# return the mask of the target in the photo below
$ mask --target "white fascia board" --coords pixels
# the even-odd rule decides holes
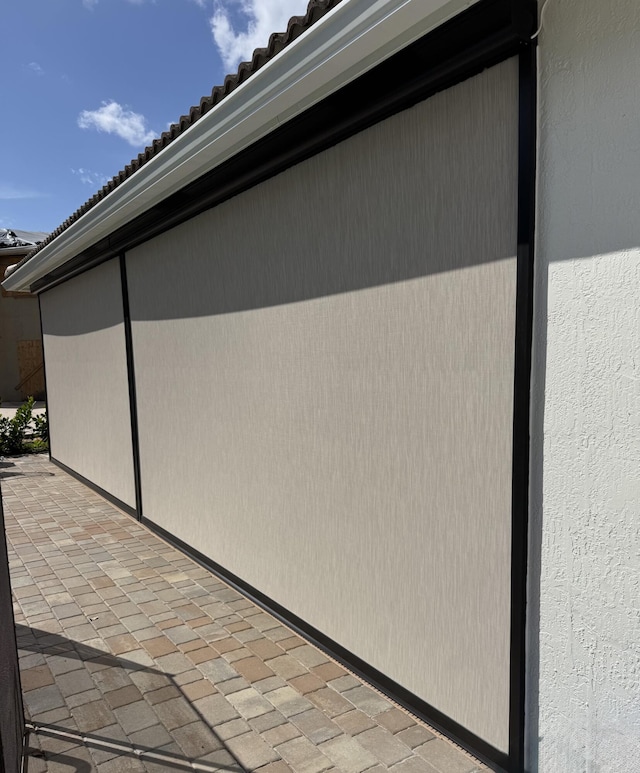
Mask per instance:
[[[346,0],[322,18],[144,165],[5,280],[3,286],[9,290],[26,290],[35,281],[63,264],[195,179],[223,163],[264,136],[470,6],[479,0]]]

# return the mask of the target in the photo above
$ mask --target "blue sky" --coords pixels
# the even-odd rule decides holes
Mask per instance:
[[[148,144],[231,72],[258,46],[266,45],[270,32],[283,30],[290,16],[306,12],[307,0],[9,0],[3,8],[2,43],[0,50],[1,95],[3,108],[2,161],[0,168],[0,227],[49,232],[59,225]]]

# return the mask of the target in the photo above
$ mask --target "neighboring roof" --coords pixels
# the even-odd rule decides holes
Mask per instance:
[[[271,34],[267,47],[256,49],[253,53],[251,60],[240,64],[236,73],[227,75],[222,85],[214,87],[211,94],[202,98],[199,104],[191,107],[188,113],[184,115],[124,168],[49,235],[42,234],[45,238],[16,265],[16,269],[29,260],[45,246],[58,236],[145,164],[155,156],[252,75],[278,54],[329,11],[343,0],[310,0],[305,16],[295,16],[290,19],[284,32]]]
[[[0,228],[0,249],[27,247],[35,247],[44,241],[48,235],[46,232],[35,232]]]

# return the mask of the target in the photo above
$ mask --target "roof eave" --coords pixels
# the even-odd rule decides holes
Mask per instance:
[[[33,246],[19,246],[15,247],[6,247],[0,248],[0,257],[22,257],[26,255],[33,250]]]
[[[335,7],[189,128],[88,211],[21,265],[2,284],[10,291],[29,291],[34,282],[65,263],[198,177],[216,167],[419,38],[477,2],[473,0],[350,0]]]

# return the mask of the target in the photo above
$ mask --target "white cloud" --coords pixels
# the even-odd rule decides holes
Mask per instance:
[[[214,15],[209,19],[214,40],[226,68],[233,69],[243,60],[249,60],[254,50],[267,45],[271,34],[285,30],[289,18],[294,15],[304,15],[309,0],[218,0],[215,5]],[[247,20],[243,29],[235,28],[231,12],[232,7],[238,9]]]
[[[44,71],[40,65],[36,62],[31,62],[28,64],[28,68],[34,72],[36,74],[40,76],[44,75]]]
[[[83,129],[95,129],[101,132],[117,135],[135,147],[147,145],[156,137],[156,133],[147,127],[145,117],[126,108],[114,101],[103,102],[101,107],[93,111],[83,110],[78,117],[78,126]]]
[[[94,188],[101,188],[108,182],[110,178],[100,173],[82,168],[74,169],[72,167],[71,172],[79,178],[82,183],[89,185]]]
[[[25,199],[42,198],[47,196],[47,194],[32,190],[33,189],[24,188],[0,182],[0,200],[10,200]]]
[[[82,0],[82,3],[84,7],[90,10],[94,10],[92,9],[98,4],[98,0]]]

